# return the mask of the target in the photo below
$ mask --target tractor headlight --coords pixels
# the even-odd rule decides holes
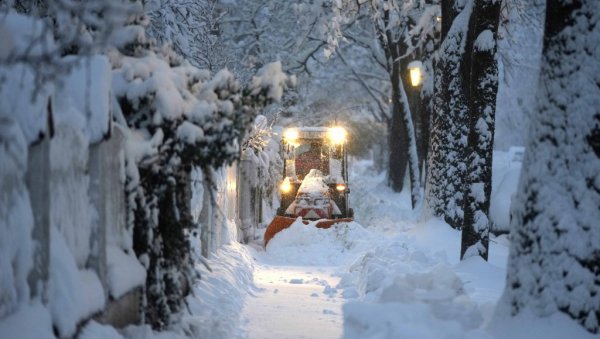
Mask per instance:
[[[297,139],[298,139],[299,135],[299,133],[297,129],[291,128],[290,129],[286,129],[283,134],[284,141],[290,144],[294,144]]]
[[[345,191],[346,189],[346,185],[344,184],[337,184],[336,186],[336,190],[340,192]]]
[[[292,187],[292,186],[288,179],[286,178],[282,183],[280,186],[280,189],[282,193],[287,193],[291,191]]]
[[[333,144],[337,145],[345,143],[346,139],[346,130],[342,127],[333,127],[329,129],[328,133],[328,137]]]

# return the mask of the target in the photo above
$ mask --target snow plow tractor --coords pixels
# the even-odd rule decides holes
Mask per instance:
[[[305,224],[316,221],[315,226],[319,228],[328,228],[337,223],[352,221],[353,215],[353,209],[348,206],[348,159],[346,151],[347,132],[341,127],[304,127],[300,128],[291,128],[284,131],[280,152],[284,160],[283,173],[283,180],[280,186],[281,204],[274,219],[268,226],[264,236],[264,247],[279,232],[291,226],[299,216]]]

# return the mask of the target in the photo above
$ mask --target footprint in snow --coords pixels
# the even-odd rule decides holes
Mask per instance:
[[[329,285],[327,285],[324,290],[323,293],[331,297],[331,296],[335,296],[333,295],[337,294],[337,289],[335,288],[333,288]]]
[[[337,315],[337,313],[332,310],[326,309],[324,309],[323,312],[323,314],[330,315]]]
[[[290,279],[289,283],[292,284],[302,284],[304,283],[303,279],[296,278],[294,279]]]

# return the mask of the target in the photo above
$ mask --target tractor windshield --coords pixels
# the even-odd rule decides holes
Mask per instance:
[[[323,141],[318,139],[300,139],[294,150],[295,166],[296,174],[301,181],[313,168],[321,171],[325,175],[329,175],[329,146],[323,143]]]

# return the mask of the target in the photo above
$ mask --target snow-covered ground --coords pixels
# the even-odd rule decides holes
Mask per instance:
[[[459,261],[460,233],[441,221],[411,210],[409,194],[393,193],[385,185],[385,175],[371,172],[369,162],[355,162],[352,184],[352,203],[356,211],[356,222],[341,225],[325,230],[296,223],[273,238],[265,251],[259,244],[247,247],[253,261],[255,290],[247,296],[242,314],[244,335],[249,338],[525,338],[533,337],[558,338],[586,338],[591,336],[565,316],[558,315],[539,320],[526,312],[517,318],[507,318],[500,300],[504,289],[509,242],[506,235],[491,238],[489,262],[476,258]],[[515,150],[496,155],[503,162],[496,165],[495,178],[516,177],[514,156]],[[496,199],[509,199],[496,206],[496,213],[508,213],[512,186]]]
[[[471,331],[475,337],[482,335],[481,330],[492,318],[495,306],[503,290],[507,254],[507,243],[505,237],[492,241],[489,262],[473,259],[463,262],[459,262],[460,234],[441,221],[430,219],[422,224],[418,222],[420,215],[410,209],[410,197],[405,193],[395,194],[385,186],[385,174],[371,173],[368,162],[356,162],[354,168],[352,187],[352,203],[356,211],[357,222],[337,225],[327,230],[319,229],[298,223],[274,237],[266,250],[256,247],[252,249],[255,262],[254,282],[263,289],[247,298],[245,309],[247,336],[251,338],[285,337],[292,338],[312,337],[327,338],[368,338],[423,337],[428,338],[463,337]]]
[[[491,237],[489,262],[476,258],[459,261],[460,234],[443,222],[411,209],[409,193],[394,193],[385,186],[385,175],[373,172],[369,162],[356,161],[353,165],[351,184],[353,205],[356,212],[356,221],[336,225],[329,229],[319,229],[297,222],[274,237],[264,250],[261,238],[247,246],[234,242],[224,246],[205,263],[198,263],[197,269],[202,276],[187,299],[189,311],[176,328],[166,332],[156,332],[146,325],[128,327],[119,331],[92,321],[80,330],[79,337],[83,339],[255,338],[528,338],[533,337],[556,338],[593,338],[576,323],[561,314],[543,319],[536,318],[526,311],[517,318],[506,318],[505,305],[498,303],[504,289],[509,242],[507,236]],[[42,306],[33,304],[0,323],[0,333],[35,338],[37,333],[49,333],[50,319],[38,315]],[[501,178],[515,178],[514,151],[497,154],[494,177],[501,181],[493,186],[500,192],[503,184]],[[508,213],[509,200],[496,206],[496,213]],[[497,199],[510,200],[511,189],[506,187]],[[39,319],[26,333],[21,330],[30,319]]]

